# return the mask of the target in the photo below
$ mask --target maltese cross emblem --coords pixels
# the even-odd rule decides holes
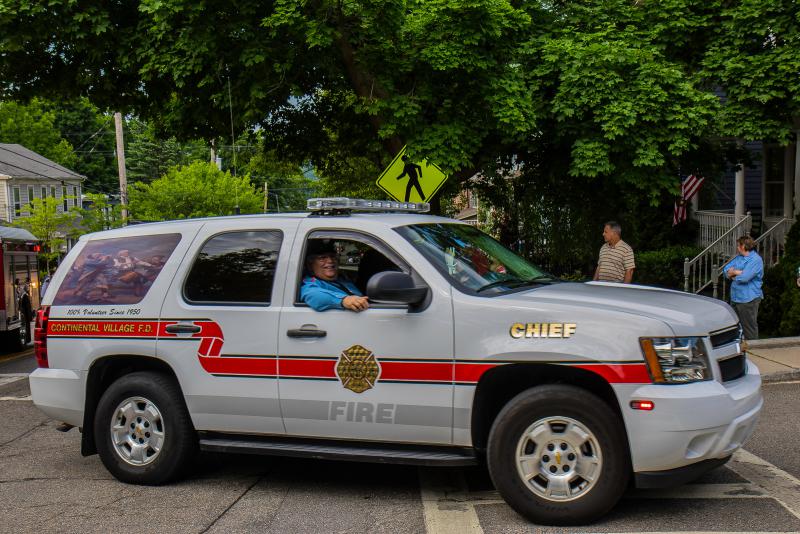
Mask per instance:
[[[344,387],[356,393],[361,393],[373,387],[379,377],[380,369],[378,362],[371,351],[359,345],[355,345],[341,352],[336,368],[336,372]]]

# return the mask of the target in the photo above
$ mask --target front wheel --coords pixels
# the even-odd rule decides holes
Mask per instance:
[[[161,373],[149,372],[135,372],[118,379],[103,394],[98,404],[94,422],[95,439],[100,457],[107,469],[120,481],[139,484],[154,485],[166,482],[180,476],[193,457],[197,447],[197,438],[179,388],[173,379]]]
[[[509,401],[494,421],[489,438],[487,459],[492,480],[502,496],[518,513],[539,524],[552,525],[584,524],[595,520],[609,511],[617,502],[627,487],[630,471],[628,448],[621,419],[604,401],[586,390],[566,385],[546,385],[524,391]]]

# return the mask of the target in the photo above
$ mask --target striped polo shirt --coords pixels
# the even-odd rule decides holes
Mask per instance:
[[[625,272],[629,269],[635,268],[634,253],[631,247],[621,239],[613,247],[606,243],[600,248],[598,263],[598,280],[605,281],[620,282],[624,281]]]

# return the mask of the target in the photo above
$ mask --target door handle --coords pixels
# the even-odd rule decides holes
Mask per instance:
[[[165,327],[165,331],[168,333],[180,334],[183,333],[198,333],[201,331],[201,327],[193,324],[179,323],[177,324],[170,324]]]
[[[290,329],[286,332],[288,337],[297,338],[321,338],[326,337],[327,333],[326,331],[317,329],[315,325],[303,325],[300,329]]]

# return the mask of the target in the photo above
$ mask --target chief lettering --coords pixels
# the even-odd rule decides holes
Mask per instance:
[[[511,325],[509,332],[512,338],[518,339],[525,338],[570,338],[576,331],[577,325],[574,323],[515,323]]]

